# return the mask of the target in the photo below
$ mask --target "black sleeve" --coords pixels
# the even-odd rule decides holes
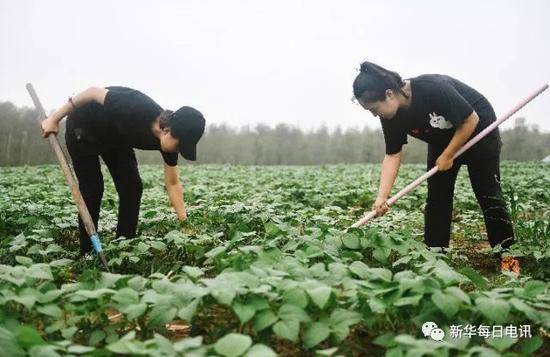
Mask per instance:
[[[450,121],[456,130],[472,113],[474,110],[470,104],[466,100],[450,83],[442,82],[434,87],[432,93],[434,108],[449,121]]]
[[[380,119],[385,142],[385,148],[386,154],[390,155],[398,153],[402,150],[402,146],[407,143],[407,133],[399,128],[395,127],[394,122],[392,122],[392,119],[384,119]]]
[[[176,166],[178,162],[178,153],[166,153],[162,151],[160,151],[164,161],[168,166]]]

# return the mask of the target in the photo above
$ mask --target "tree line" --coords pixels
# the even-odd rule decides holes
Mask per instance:
[[[325,126],[308,132],[286,124],[279,124],[273,127],[263,124],[238,128],[224,124],[218,125],[213,124],[208,126],[206,131],[198,146],[198,163],[224,163],[250,165],[300,165],[380,162],[384,154],[384,140],[380,129],[372,129],[368,127],[330,130]],[[47,141],[41,137],[35,111],[29,108],[16,106],[9,102],[0,102],[0,166],[34,165],[55,163],[56,159]],[[517,118],[512,128],[500,132],[504,144],[501,156],[503,160],[515,160],[519,161],[540,160],[550,154],[550,133],[541,131],[535,126],[527,124],[525,118]],[[405,161],[412,163],[425,163],[427,145],[409,136],[408,143],[404,148]],[[156,152],[137,150],[138,162],[146,164],[161,163],[161,156]],[[64,125],[60,126],[59,140],[64,147]]]

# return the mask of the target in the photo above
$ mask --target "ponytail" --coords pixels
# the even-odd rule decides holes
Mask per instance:
[[[353,83],[353,87],[354,97],[357,99],[362,99],[368,102],[382,101],[385,100],[386,94],[386,90],[390,89],[397,93],[402,94],[405,98],[409,98],[404,92],[402,88],[405,84],[399,74],[395,72],[387,70],[384,68],[371,62],[366,61],[360,64],[360,71]]]

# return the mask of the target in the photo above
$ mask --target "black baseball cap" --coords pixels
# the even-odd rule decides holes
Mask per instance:
[[[201,112],[191,107],[183,106],[171,115],[169,121],[171,135],[179,140],[179,151],[186,160],[196,161],[196,146],[203,134],[205,129],[205,120]]]

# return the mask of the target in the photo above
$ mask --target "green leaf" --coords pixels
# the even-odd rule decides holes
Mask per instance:
[[[311,348],[315,346],[323,341],[329,337],[330,333],[330,328],[327,323],[321,322],[314,322],[306,331],[304,338],[304,346],[307,348]]]
[[[203,270],[198,267],[190,266],[184,266],[182,269],[188,276],[194,279],[198,278],[204,274]]]
[[[492,338],[492,337],[485,340],[485,342],[489,345],[493,347],[500,352],[504,351],[516,343],[519,340],[516,338],[511,338],[507,336],[503,336],[502,338]]]
[[[177,342],[173,343],[173,347],[176,351],[180,352],[201,347],[202,345],[202,336],[199,336],[195,337],[187,337]]]
[[[72,339],[72,338],[76,332],[77,332],[78,328],[74,326],[73,326],[61,330],[61,333],[64,338],[69,340]]]
[[[16,256],[15,258],[16,262],[27,267],[31,266],[33,264],[33,260],[30,258],[22,256]]]
[[[278,314],[279,318],[283,320],[294,320],[302,322],[306,322],[309,321],[309,317],[307,313],[301,308],[295,305],[289,304],[285,304],[279,309]]]
[[[56,267],[56,268],[68,266],[73,263],[73,260],[69,259],[59,259],[49,263],[49,266],[52,267]]]
[[[447,318],[454,316],[458,311],[460,307],[460,300],[453,296],[448,294],[445,294],[440,291],[435,291],[432,295],[431,299],[434,304],[442,311]]]
[[[147,304],[143,303],[137,303],[139,304],[134,304],[128,305],[120,309],[120,313],[121,311],[125,315],[128,320],[134,320],[140,317],[144,314],[147,309]]]
[[[374,344],[388,348],[390,348],[396,346],[395,337],[394,333],[389,332],[384,334],[377,337],[373,340],[373,344]]]
[[[77,302],[79,301],[83,301],[91,299],[97,299],[103,295],[116,293],[116,291],[112,289],[100,288],[101,289],[91,290],[79,290],[75,292],[74,293],[71,298],[71,301]]]
[[[26,307],[27,309],[31,309],[34,305],[36,301],[36,299],[35,297],[30,295],[25,295],[27,296],[15,296],[8,298],[11,300],[19,303]]]
[[[61,348],[51,345],[37,345],[29,349],[28,354],[29,357],[59,357],[61,356],[56,350]],[[11,355],[6,355],[9,356],[13,356]]]
[[[130,288],[123,288],[115,293],[112,297],[113,300],[123,305],[135,304],[139,303],[139,293],[134,290]]]
[[[16,337],[12,332],[8,330],[1,326],[0,327],[0,345],[2,349],[2,353],[5,353],[5,356],[22,357],[26,355],[25,351],[20,347]]]
[[[16,338],[19,345],[24,348],[28,349],[33,346],[40,345],[45,345],[46,343],[42,338],[40,334],[32,327],[23,325],[16,328],[14,334]]]
[[[319,308],[323,309],[326,305],[330,297],[331,293],[331,288],[327,286],[320,286],[310,289],[306,290],[308,294],[312,300]]]
[[[387,263],[388,258],[391,253],[391,249],[386,247],[379,247],[374,250],[372,254],[374,259],[381,263]]]
[[[227,246],[219,246],[205,253],[205,257],[209,258],[213,258],[223,253],[224,253],[227,248]]]
[[[368,304],[371,310],[375,313],[384,313],[386,308],[386,303],[382,300],[378,298],[374,297],[370,299],[369,298]]]
[[[492,299],[485,297],[478,297],[475,301],[477,307],[480,313],[481,313],[491,321],[498,323],[503,323],[507,321],[508,316],[510,308],[510,304],[506,301],[498,299]]]
[[[60,246],[56,244],[49,244],[46,249],[43,253],[41,252],[42,255],[44,255],[52,253],[57,253],[64,252],[64,249]]]
[[[335,354],[338,350],[338,347],[334,347],[332,348],[321,350],[315,350],[316,356],[331,356]]]
[[[200,299],[195,299],[186,306],[182,308],[178,311],[178,316],[187,322],[191,323],[197,307],[200,301]]]
[[[287,302],[286,303],[295,305],[304,308],[308,305],[308,301],[307,296],[304,290],[299,288],[294,288],[285,291],[282,296],[283,301]]]
[[[541,336],[540,335],[536,335],[531,338],[529,338],[523,341],[521,345],[521,350],[524,355],[533,355],[533,353],[537,351],[543,344],[543,340]]]
[[[348,327],[360,322],[362,317],[360,313],[354,311],[338,308],[331,313],[329,321],[331,326],[334,328]]]
[[[263,310],[269,308],[269,304],[266,299],[254,295],[247,299],[247,304],[248,304],[252,305],[255,309],[257,311]]]
[[[29,277],[36,279],[45,280],[53,280],[53,277],[49,266],[45,264],[34,264],[28,268],[26,275]]]
[[[527,317],[534,322],[538,323],[541,319],[541,315],[532,307],[528,305],[524,302],[514,297],[509,300],[510,303],[515,309],[524,313],[526,317]]]
[[[127,285],[128,283],[128,287],[134,290],[139,291],[143,290],[148,281],[148,280],[140,276],[136,276],[128,280]]]
[[[163,242],[159,241],[151,241],[150,243],[151,247],[159,251],[164,251],[166,250],[166,246]]]
[[[221,304],[229,306],[231,305],[234,298],[235,298],[236,294],[235,290],[224,287],[225,288],[221,288],[211,291],[211,296],[213,297]]]
[[[155,305],[149,314],[149,326],[164,325],[173,320],[177,312],[177,308],[166,305]]]
[[[395,306],[406,306],[408,305],[417,306],[422,299],[424,295],[419,294],[411,296],[403,297],[402,297],[397,300],[392,304]]]
[[[154,217],[159,213],[155,210],[150,210],[146,212],[143,215],[144,218],[150,218]]]
[[[379,279],[390,282],[392,278],[392,273],[390,270],[383,268],[370,268],[369,270],[369,274],[370,274],[372,279]]]
[[[308,269],[310,273],[312,276],[320,278],[320,277],[324,277],[326,274],[325,264],[323,263],[316,263]]]
[[[249,349],[245,356],[246,357],[276,357],[277,355],[271,348],[265,345],[261,344],[256,344]]]
[[[235,357],[243,355],[250,347],[252,344],[252,339],[248,336],[236,333],[231,333],[226,335],[217,341],[214,346],[215,351],[221,355],[227,357]]]
[[[273,332],[280,338],[289,340],[293,342],[297,341],[300,329],[299,326],[299,322],[296,320],[283,320],[276,323],[273,327]]]
[[[123,275],[119,274],[110,273],[106,272],[102,272],[101,274],[100,283],[98,287],[105,288],[114,287],[119,280],[123,278]]]
[[[55,289],[53,290],[47,291],[47,292],[38,297],[37,296],[37,301],[38,301],[43,304],[45,304],[51,302],[56,299],[63,294],[63,291]]]
[[[270,326],[275,323],[278,319],[276,315],[270,310],[264,310],[255,315],[253,322],[253,326],[255,331],[258,332]]]
[[[268,222],[264,224],[264,228],[267,236],[275,237],[277,234],[280,230],[276,224],[272,222]]]
[[[469,349],[469,354],[467,354],[471,356],[473,355],[487,357],[501,357],[501,354],[500,354],[493,349],[488,348],[480,346],[476,346]]]
[[[89,339],[88,344],[94,346],[98,344],[100,342],[105,339],[106,335],[104,331],[100,330],[95,330],[90,334],[90,338]]]
[[[463,290],[458,287],[454,286],[450,286],[452,287],[447,287],[445,290],[446,293],[452,295],[468,305],[472,304],[471,303],[469,295],[464,292]]]
[[[55,318],[59,318],[63,315],[63,311],[56,305],[51,304],[49,305],[42,306],[38,308],[37,307],[37,311],[41,313]]]
[[[64,321],[59,320],[52,323],[45,328],[44,331],[49,334],[53,333],[62,329],[65,325]]]
[[[546,289],[547,284],[545,282],[536,280],[530,280],[525,283],[524,288],[524,295],[527,297],[535,298],[540,294],[544,293]]]
[[[155,333],[154,338],[159,355],[164,356],[173,356],[177,355],[177,354],[171,341],[169,340],[165,337],[159,334]]]
[[[469,278],[472,283],[482,290],[486,290],[487,288],[487,280],[471,267],[465,267],[458,270],[459,273]]]
[[[120,354],[132,355],[133,354],[138,355],[142,355],[147,353],[146,348],[144,343],[140,341],[132,339],[127,339],[123,338],[106,346],[109,351]]]
[[[350,331],[348,326],[343,325],[339,325],[337,326],[331,327],[331,331],[334,338],[338,343],[342,342],[348,336]]]
[[[241,323],[241,325],[243,325],[255,316],[256,310],[253,305],[247,304],[241,304],[235,301],[232,305],[233,310],[238,317]]]
[[[360,278],[363,279],[368,279],[368,275],[369,267],[364,263],[360,261],[355,261],[349,266],[349,270]]]
[[[350,249],[359,249],[360,247],[359,239],[356,235],[349,233],[343,234],[342,241],[344,245],[344,246]]]
[[[67,352],[77,354],[82,354],[90,352],[95,350],[95,348],[93,347],[78,345],[73,345],[68,347]]]

